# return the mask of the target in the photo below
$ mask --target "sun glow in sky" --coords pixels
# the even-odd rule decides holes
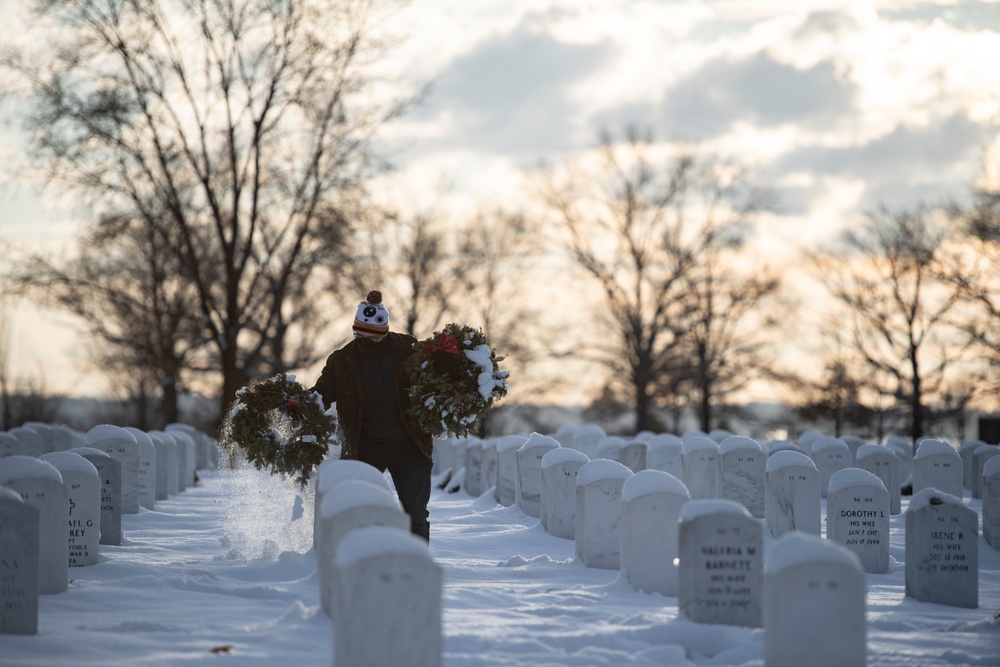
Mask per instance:
[[[756,247],[775,249],[790,266],[794,253],[820,245],[882,204],[897,210],[964,196],[983,171],[987,147],[1000,145],[1000,3],[964,1],[823,1],[428,0],[413,2],[392,23],[409,34],[398,52],[397,70],[411,84],[432,84],[425,102],[387,129],[381,140],[400,168],[397,178],[417,190],[447,181],[451,200],[460,211],[479,204],[515,207],[526,198],[525,172],[542,160],[558,163],[590,150],[603,129],[618,134],[628,124],[650,129],[658,139],[684,138],[752,164],[775,191],[777,206],[759,223]],[[0,173],[0,238],[57,247],[69,242],[67,217],[78,212],[71,204],[36,195],[17,172]],[[61,325],[51,327],[50,338],[17,335],[33,324],[14,318],[17,359],[44,359],[52,388],[68,390],[73,385],[56,379],[57,364],[84,364],[84,353]],[[0,4],[0,43],[16,40],[22,3],[6,0]],[[3,127],[8,147],[17,140],[16,127]]]

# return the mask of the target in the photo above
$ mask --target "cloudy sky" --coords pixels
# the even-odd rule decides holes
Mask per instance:
[[[787,251],[819,245],[882,204],[896,210],[965,196],[989,159],[1000,165],[1000,2],[968,2],[773,0],[684,1],[584,0],[414,0],[401,18],[410,35],[399,54],[408,79],[433,84],[424,103],[388,130],[384,139],[404,177],[425,185],[446,179],[457,202],[517,202],[524,192],[523,172],[543,159],[555,163],[593,147],[602,129],[618,133],[628,124],[650,129],[658,139],[691,138],[716,153],[734,156],[754,166],[776,192],[777,208],[759,222],[760,241]],[[0,237],[62,243],[66,215],[40,201],[10,173],[0,195]],[[13,37],[19,0],[0,0],[0,42]],[[43,356],[17,319],[14,343],[21,357]],[[67,355],[69,337],[57,350]]]

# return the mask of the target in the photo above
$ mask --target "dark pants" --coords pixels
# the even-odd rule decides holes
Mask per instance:
[[[384,472],[388,468],[402,506],[411,519],[411,532],[429,541],[430,525],[428,519],[429,513],[427,508],[431,493],[431,483],[432,461],[422,455],[417,458],[409,458],[405,460],[391,462],[367,460],[363,455],[362,459]]]

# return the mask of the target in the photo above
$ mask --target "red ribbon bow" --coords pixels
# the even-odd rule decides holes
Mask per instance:
[[[437,351],[440,351],[456,355],[460,354],[455,336],[447,332],[441,332],[439,336],[437,345],[429,344],[425,344],[423,348],[425,353],[430,354]]]

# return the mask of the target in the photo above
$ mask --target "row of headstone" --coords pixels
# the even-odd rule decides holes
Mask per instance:
[[[32,634],[37,632],[38,595],[67,591],[68,568],[92,565],[99,561],[99,544],[121,544],[121,516],[126,496],[134,505],[128,508],[137,513],[140,503],[152,510],[156,497],[155,450],[154,438],[140,431],[108,426],[95,427],[81,438],[74,437],[69,429],[37,424],[5,432],[0,442],[4,447],[0,460],[0,585],[0,633]],[[180,449],[173,436],[162,437],[165,469],[169,467],[169,450]],[[52,446],[35,447],[42,441]],[[165,498],[171,491],[164,485]]]
[[[440,667],[442,653],[442,570],[432,559],[427,542],[410,533],[410,518],[403,510],[386,477],[375,467],[361,461],[330,459],[321,464],[315,477],[316,505],[314,533],[322,610],[333,620],[334,642],[334,664],[391,667],[404,664],[419,667]]]

